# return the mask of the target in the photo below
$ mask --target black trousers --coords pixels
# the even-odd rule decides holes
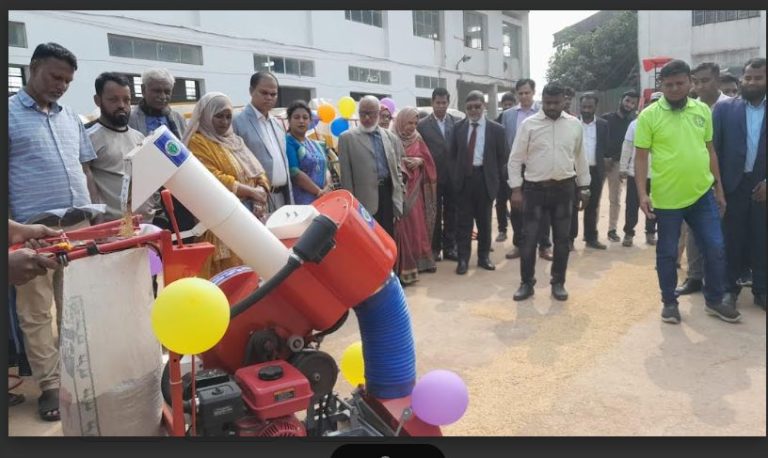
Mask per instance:
[[[497,218],[498,232],[503,233],[507,231],[508,224],[508,220],[511,216],[509,208],[509,199],[511,194],[511,190],[506,179],[502,178],[496,200],[495,205],[496,214]],[[514,224],[513,229],[514,231]]]
[[[569,237],[574,196],[575,192],[575,179],[568,179],[552,184],[546,184],[531,182],[525,182],[523,188],[524,195],[523,210],[524,232],[528,234],[538,234],[544,222],[545,214],[550,217],[553,230],[554,251],[551,272],[551,284],[564,283],[565,279],[569,252]],[[521,250],[521,280],[527,283],[532,282],[535,278],[536,249],[537,239],[525,237]]]
[[[590,176],[590,197],[589,202],[583,213],[584,240],[588,242],[597,241],[598,235],[597,224],[599,209],[604,177],[599,172],[596,166],[589,166]],[[571,221],[570,240],[573,241],[578,237],[579,192],[576,188],[574,199]]]
[[[378,185],[378,210],[373,216],[374,218],[390,236],[394,238],[394,210],[392,197],[393,187],[390,177]]]
[[[474,167],[470,176],[466,176],[462,192],[457,194],[456,199],[458,216],[457,221],[457,246],[459,259],[468,261],[471,254],[471,237],[473,226],[477,224],[478,259],[488,258],[491,244],[491,231],[492,201],[488,195],[482,166]]]
[[[512,209],[510,213],[510,219],[513,232],[513,245],[519,248],[522,246],[523,240],[525,237],[525,229],[523,211],[519,209]],[[544,249],[552,246],[549,236],[550,232],[550,220],[549,215],[544,215],[543,217],[541,226],[537,237],[536,237],[539,249]]]
[[[437,186],[436,205],[436,214],[435,225],[432,240],[432,249],[434,253],[445,252],[456,249],[456,207],[453,189],[450,182],[443,184],[439,182]]]
[[[635,233],[635,227],[638,221],[639,205],[639,200],[637,192],[635,177],[631,176],[627,176],[627,189],[625,205],[625,223],[623,231],[626,235],[634,237]],[[650,219],[646,217],[645,220],[645,234],[655,234],[657,219]],[[650,179],[647,179],[647,189],[650,190]]]
[[[745,173],[738,187],[732,192],[726,195],[726,212],[723,219],[723,227],[726,246],[726,292],[739,292],[740,288],[736,282],[743,272],[745,264],[745,248],[752,254],[750,260],[753,273],[753,283],[752,290],[754,294],[766,294],[766,207],[765,202],[757,202],[752,199],[752,190],[756,185],[750,174]]]

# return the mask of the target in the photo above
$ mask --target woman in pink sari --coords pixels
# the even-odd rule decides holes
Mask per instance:
[[[394,129],[402,142],[406,153],[402,160],[401,168],[406,186],[402,217],[395,223],[395,239],[398,249],[398,258],[396,270],[402,283],[406,285],[417,281],[419,272],[436,272],[436,266],[432,252],[431,237],[434,227],[436,211],[436,192],[437,174],[434,162],[426,144],[417,131],[418,111],[411,107],[404,107],[395,118]]]

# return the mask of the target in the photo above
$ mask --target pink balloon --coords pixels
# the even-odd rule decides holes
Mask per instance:
[[[463,380],[456,373],[446,370],[433,370],[422,377],[415,385],[411,395],[411,403],[413,411],[422,421],[432,425],[445,425],[453,423],[463,416],[468,405],[468,390]]]
[[[395,105],[394,101],[390,98],[389,97],[385,97],[380,100],[380,104],[385,106],[389,110],[390,114],[394,115],[395,111]]]
[[[161,259],[155,250],[151,248],[148,248],[150,268],[150,272],[152,276],[158,275],[158,274],[162,273],[163,268]]]

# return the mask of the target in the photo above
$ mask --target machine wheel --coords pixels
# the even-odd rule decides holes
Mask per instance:
[[[309,381],[314,394],[313,401],[316,401],[327,395],[332,393],[334,387],[337,380],[339,369],[333,357],[326,353],[321,351],[310,349],[304,349],[291,357],[288,361],[302,373]]]

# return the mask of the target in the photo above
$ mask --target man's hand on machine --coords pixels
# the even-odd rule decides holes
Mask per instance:
[[[50,254],[38,254],[35,250],[25,247],[9,252],[8,266],[9,268],[9,282],[16,286],[22,285],[28,282],[37,276],[46,274],[48,269],[56,269],[59,265],[54,256]]]

